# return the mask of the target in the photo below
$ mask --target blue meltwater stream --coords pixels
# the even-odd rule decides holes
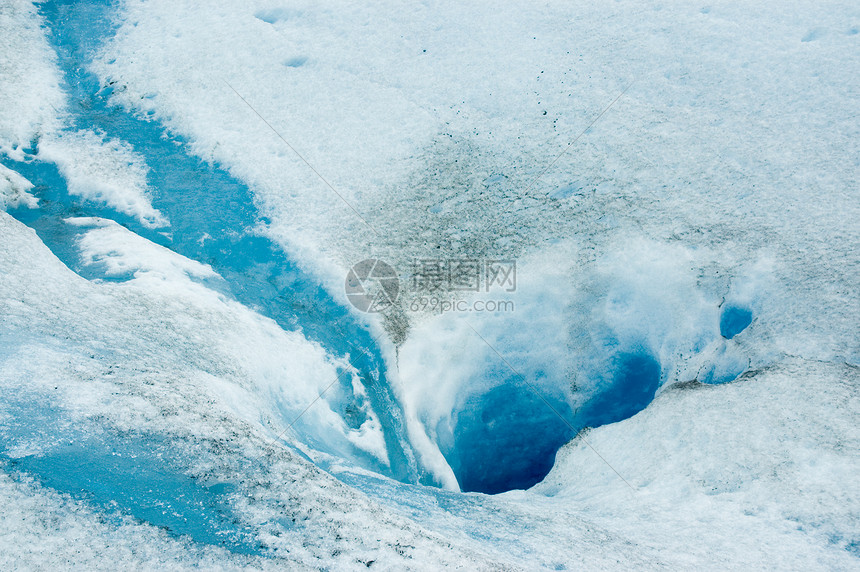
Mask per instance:
[[[189,258],[208,264],[224,278],[230,296],[274,320],[286,330],[301,330],[306,337],[321,344],[333,356],[346,356],[357,369],[371,406],[382,424],[390,466],[381,465],[374,457],[355,448],[353,461],[403,482],[433,481],[419,469],[406,438],[401,412],[387,382],[383,360],[370,333],[273,242],[252,232],[254,228],[267,221],[258,213],[248,187],[225,172],[188,154],[183,139],[168,134],[163,126],[108,103],[110,92],[86,68],[96,48],[115,29],[111,17],[115,4],[105,0],[48,2],[39,5],[60,64],[72,114],[69,130],[88,129],[125,142],[144,157],[150,170],[147,177],[153,206],[171,221],[166,234],[146,227],[132,217],[71,195],[56,165],[37,159],[38,141],[33,141],[24,162],[1,157],[3,164],[27,177],[34,185],[33,193],[41,200],[39,209],[19,208],[8,212],[31,228],[65,265],[87,279],[126,280],[132,276],[107,277],[96,267],[82,265],[75,244],[80,233],[88,230],[63,221],[69,217],[103,217],[116,221],[141,236]],[[160,448],[144,435],[115,437],[104,436],[87,438],[42,454],[5,461],[36,476],[44,485],[103,504],[116,504],[141,519],[191,537],[200,542],[222,544],[233,550],[247,551],[239,535],[229,542],[216,537],[209,512],[218,515],[223,501],[216,498],[226,491],[199,486],[181,473],[181,459],[169,461],[152,451]],[[355,407],[346,399],[340,412],[349,425],[359,427],[365,420],[361,407]],[[27,424],[10,423],[0,433],[0,443],[24,439]],[[332,387],[330,394],[352,396],[351,376],[344,374],[342,391]],[[294,419],[297,412],[284,412],[285,425]],[[316,448],[325,451],[325,445],[307,436]],[[18,408],[24,419],[37,413]],[[50,417],[50,410],[44,410],[37,417]]]

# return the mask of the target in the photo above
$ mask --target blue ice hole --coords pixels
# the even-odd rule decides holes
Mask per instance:
[[[556,452],[584,427],[595,427],[624,420],[644,409],[653,399],[661,382],[661,366],[649,352],[631,352],[617,354],[612,363],[613,373],[609,386],[575,412],[563,398],[551,395],[543,386],[512,381],[468,400],[457,414],[452,443],[443,451],[463,491],[494,494],[516,489],[526,489],[542,481],[554,465]]]
[[[511,384],[497,387],[477,397],[458,414],[454,432],[453,449],[447,456],[462,490],[494,494],[516,489],[526,489],[541,481],[553,466],[556,451],[573,436],[573,429],[559,416],[528,386]],[[563,401],[551,400],[553,407],[566,419],[572,419],[570,408]]]
[[[751,323],[753,316],[751,309],[745,307],[733,305],[726,305],[723,309],[720,318],[720,332],[723,337],[727,339],[731,339],[746,329]]]

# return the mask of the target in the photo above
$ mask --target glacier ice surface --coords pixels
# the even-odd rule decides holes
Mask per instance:
[[[0,7],[0,202],[0,353],[0,485],[4,566],[159,567],[502,568],[854,568],[858,560],[858,322],[857,79],[858,56],[850,3],[798,4],[798,11],[775,12],[764,4],[699,7],[642,3],[479,6],[441,3],[404,12],[396,2],[373,6],[172,1],[10,2]],[[517,258],[514,313],[362,315],[349,311],[340,288],[350,264],[373,255],[403,268],[413,259],[440,256]],[[267,119],[376,229],[362,224],[254,113]],[[566,154],[557,154],[635,77],[632,88]]]

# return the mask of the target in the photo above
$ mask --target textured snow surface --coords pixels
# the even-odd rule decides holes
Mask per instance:
[[[394,3],[142,0],[37,3],[3,0],[0,17],[0,568],[281,569],[856,569],[860,564],[860,222],[860,9],[852,2],[727,3],[617,2]],[[342,282],[352,263],[378,256],[404,273],[414,258],[517,259],[517,290],[496,295],[517,304],[513,313],[411,312],[409,292],[387,315],[349,315]]]

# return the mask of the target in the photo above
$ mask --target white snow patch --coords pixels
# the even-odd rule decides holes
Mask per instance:
[[[84,227],[95,227],[87,231],[79,240],[78,245],[83,263],[88,265],[99,264],[103,266],[107,276],[119,276],[131,273],[137,279],[186,282],[190,278],[204,279],[217,277],[217,273],[209,266],[179,255],[132,232],[112,220],[92,217],[74,217],[65,219],[68,224]]]
[[[64,132],[42,138],[39,143],[39,159],[55,162],[67,182],[69,193],[90,201],[104,204],[133,217],[149,228],[163,227],[169,224],[165,217],[151,205],[146,178],[148,168],[143,157],[137,153],[125,142],[115,139],[108,139],[90,130],[81,130],[74,132]]]

